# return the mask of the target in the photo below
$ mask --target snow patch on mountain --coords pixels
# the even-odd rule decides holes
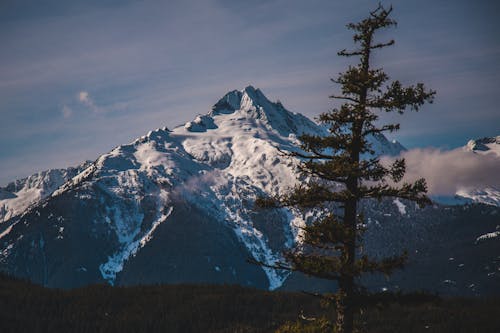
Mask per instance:
[[[1,239],[8,234],[9,234],[12,229],[12,225],[11,225],[7,227],[4,231],[0,233],[0,239]]]
[[[498,238],[500,239],[500,231],[494,231],[496,232],[492,232],[484,234],[478,237],[477,238],[475,242],[477,244],[481,242],[486,240]]]
[[[251,210],[250,207],[245,207],[245,202],[255,196],[255,191],[250,184],[245,184],[243,180],[239,180],[234,178],[224,186],[220,186],[216,189],[215,193],[221,204],[222,210],[225,214],[225,221],[231,225],[235,233],[256,260],[272,265],[282,259],[280,254],[273,251],[270,247],[264,233],[255,226],[250,217]],[[269,281],[269,289],[273,290],[281,286],[289,274],[287,271],[280,271],[267,267],[263,267]],[[235,186],[234,181],[240,181],[239,186]]]
[[[108,257],[108,261],[100,265],[99,269],[104,279],[113,286],[117,274],[123,270],[124,263],[132,256],[133,256],[152,239],[154,232],[159,225],[167,220],[173,211],[173,207],[169,207],[166,211],[162,212],[158,219],[153,223],[151,227],[143,236],[137,238],[140,226],[133,230],[127,230],[128,222],[115,216],[115,224],[117,227],[117,232],[119,235],[119,240],[123,247],[119,251]]]
[[[397,207],[401,215],[406,215],[406,206],[398,199],[394,199],[393,202]]]

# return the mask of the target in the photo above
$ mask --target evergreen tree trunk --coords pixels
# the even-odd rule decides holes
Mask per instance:
[[[354,292],[354,278],[353,274],[356,257],[356,226],[357,204],[357,200],[354,198],[346,202],[344,210],[344,223],[350,232],[345,244],[347,257],[346,258],[346,264],[347,272],[343,272],[339,281],[339,301],[337,305],[337,333],[352,333],[353,329],[354,315],[354,306],[353,302]],[[352,193],[356,193],[357,189],[357,179],[353,177],[347,184],[348,190]]]
[[[346,276],[345,287],[344,285],[346,301],[345,326],[343,333],[351,333],[353,329],[354,311],[353,306],[354,282],[354,278],[351,272]],[[349,241],[348,248],[348,267],[354,270],[356,243],[355,245],[356,229],[356,201],[354,201],[348,206],[351,206],[348,213],[348,221],[353,223],[349,223],[352,231],[352,236]]]
[[[352,333],[353,331],[354,313],[353,302],[353,290],[354,282],[352,277],[346,277],[343,279],[339,280],[339,290],[337,294],[336,307],[336,321],[335,328],[334,332],[339,333]]]
[[[354,278],[353,273],[355,268],[356,254],[357,215],[357,207],[359,191],[358,187],[359,177],[351,175],[348,175],[346,183],[346,187],[352,197],[345,202],[344,213],[344,225],[349,231],[349,238],[348,236],[345,243],[346,249],[346,272],[341,273],[341,279],[339,283],[341,297],[344,299],[341,305],[343,314],[342,324],[338,323],[337,333],[352,333],[354,325],[354,306],[353,302],[354,292]],[[352,143],[350,149],[350,157],[352,165],[358,165],[360,160],[361,140],[361,133],[363,125],[362,119],[352,124]],[[359,114],[364,114],[366,107],[366,102],[367,88],[361,88],[360,104],[357,110]],[[365,56],[363,59],[363,71],[367,76],[369,51],[365,49]]]

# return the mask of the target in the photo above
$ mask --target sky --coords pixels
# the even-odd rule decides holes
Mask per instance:
[[[252,85],[261,89],[269,99],[281,101],[288,110],[313,117],[335,106],[335,102],[327,97],[339,89],[329,80],[347,67],[349,61],[336,55],[337,51],[353,46],[350,32],[344,28],[347,23],[359,21],[376,7],[377,1],[359,0],[260,0],[246,1],[224,0],[141,1],[119,0],[54,1],[2,0],[0,4],[0,185],[41,170],[76,165],[85,160],[93,160],[118,145],[127,143],[155,128],[166,126],[171,128],[193,119],[196,115],[209,112],[213,104],[228,91]],[[396,45],[376,53],[373,64],[384,68],[391,78],[410,84],[420,82],[437,91],[435,102],[416,113],[382,116],[382,122],[401,122],[401,131],[391,136],[408,148],[427,148],[452,149],[464,145],[469,139],[500,135],[500,111],[497,101],[500,89],[500,3],[486,0],[393,0],[393,18],[398,21],[397,27],[386,30],[379,35],[380,40],[396,39]]]

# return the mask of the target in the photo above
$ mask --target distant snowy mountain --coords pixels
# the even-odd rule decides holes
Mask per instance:
[[[89,166],[91,162],[88,161],[74,168],[72,167],[65,169],[53,169],[40,172],[23,179],[12,182],[4,187],[0,187],[0,223],[4,222],[24,212],[29,206],[38,202],[50,195],[58,188],[70,179],[80,173],[81,171]]]
[[[302,214],[294,209],[254,210],[253,203],[257,196],[283,193],[298,181],[297,161],[282,157],[278,151],[296,151],[299,136],[304,133],[326,134],[327,130],[302,115],[287,111],[282,104],[269,101],[260,90],[249,86],[242,91],[230,91],[215,104],[210,112],[197,116],[194,120],[173,129],[159,128],[128,144],[122,145],[101,156],[94,162],[72,169],[40,173],[35,181],[22,181],[10,184],[0,192],[0,207],[4,207],[0,229],[0,269],[54,287],[71,287],[105,281],[112,284],[121,284],[191,282],[236,283],[270,289],[293,288],[301,283],[301,277],[247,263],[246,259],[251,257],[271,263],[281,259],[281,251],[294,245],[302,227],[312,216]],[[402,200],[386,200],[381,202],[366,202],[363,207],[375,232],[367,234],[367,247],[374,253],[382,254],[397,251],[403,245],[419,248],[436,221],[465,214],[460,210],[446,213],[438,206],[420,209],[413,204]],[[371,138],[372,147],[378,155],[397,155],[405,149],[397,142],[390,142],[382,134]],[[494,227],[487,214],[486,223],[477,229],[484,234]],[[388,223],[395,232],[392,239],[383,225]],[[419,237],[415,242],[407,239],[410,231]],[[394,240],[402,236],[405,241],[400,244]],[[493,208],[487,208],[488,214],[498,212]],[[472,235],[473,242],[479,235]],[[460,230],[470,230],[465,226]]]
[[[482,154],[494,154],[500,157],[500,136],[499,136],[488,138],[488,137],[475,140],[470,140],[464,148],[465,149],[472,152]]]
[[[464,201],[479,203],[500,207],[500,188],[492,186],[478,189],[462,189],[456,192],[456,198],[458,202]],[[500,176],[500,136],[488,138],[488,137],[475,140],[470,140],[463,149],[471,152],[475,154],[495,156],[499,158],[499,178]]]

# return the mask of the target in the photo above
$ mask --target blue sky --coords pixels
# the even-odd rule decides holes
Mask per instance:
[[[329,79],[345,68],[347,61],[335,55],[338,50],[352,46],[350,34],[345,28],[346,23],[361,19],[377,5],[375,1],[292,0],[248,1],[209,0],[131,1],[49,1],[2,0],[0,8],[0,185],[43,169],[73,165],[87,159],[92,159],[118,145],[126,143],[154,128],[165,126],[172,127],[189,121],[197,114],[208,112],[213,104],[229,90],[241,89],[250,84],[261,89],[272,100],[280,99],[287,109],[313,117],[335,105],[327,96],[337,90]],[[394,136],[407,147],[429,147],[452,148],[463,145],[471,138],[500,135],[500,112],[497,101],[500,89],[500,22],[497,18],[500,6],[497,1],[425,0],[394,0],[394,17],[398,22],[397,28],[385,31],[380,38],[396,38],[396,46],[376,54],[375,64],[383,67],[390,76],[406,83],[424,82],[438,93],[435,103],[419,112],[400,116],[384,116],[383,121],[400,121],[403,129]]]

